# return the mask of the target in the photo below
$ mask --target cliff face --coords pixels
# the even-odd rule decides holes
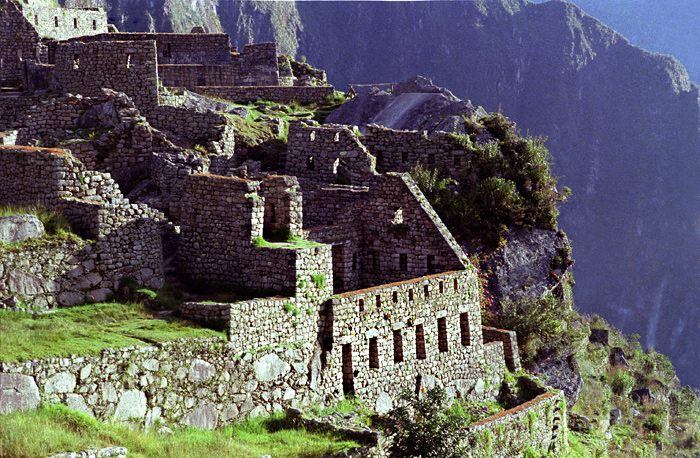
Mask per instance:
[[[560,224],[574,242],[576,304],[584,311],[603,315],[627,332],[640,333],[642,342],[670,355],[683,381],[700,387],[695,348],[699,345],[700,309],[695,307],[700,287],[697,279],[700,262],[695,254],[700,244],[700,201],[697,183],[700,172],[697,155],[700,144],[700,91],[690,81],[685,69],[671,57],[644,52],[570,3],[557,0],[536,4],[521,0],[500,0],[457,2],[267,2],[222,0],[189,8],[212,21],[208,30],[215,31],[214,11],[222,29],[232,35],[232,43],[241,47],[250,41],[278,41],[284,51],[305,56],[312,65],[326,70],[330,82],[343,91],[349,83],[394,83],[419,74],[490,111],[500,110],[517,122],[524,133],[549,136],[547,146],[554,157],[554,173],[561,177],[560,184],[571,187],[574,195],[561,211]],[[158,31],[185,31],[194,24],[175,20],[165,0],[146,5],[140,0],[103,0],[121,31],[141,30],[144,19]]]

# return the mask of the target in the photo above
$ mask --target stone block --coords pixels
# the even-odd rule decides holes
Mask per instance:
[[[209,404],[198,408],[190,412],[184,416],[182,423],[187,426],[208,430],[214,430],[218,424],[219,414],[214,404]]]
[[[4,217],[0,217],[0,241],[6,243],[12,243],[22,241],[27,239],[41,237],[44,233],[44,228],[43,224],[36,216],[24,214],[14,215]]]
[[[33,377],[19,374],[14,374],[0,373],[0,414],[4,414],[37,408],[40,402],[40,396],[38,388]]]
[[[254,370],[256,379],[261,382],[268,382],[276,380],[285,375],[290,371],[290,365],[283,361],[276,354],[272,353],[267,355],[266,355],[254,363]]]
[[[147,402],[145,394],[143,392],[136,390],[130,390],[123,393],[121,397],[114,413],[114,420],[129,420],[133,418],[138,418],[140,419],[145,417],[147,409]]]
[[[55,374],[48,379],[44,386],[44,390],[46,394],[55,393],[70,393],[74,391],[76,384],[76,378],[74,374],[66,372],[61,372],[56,374]]]

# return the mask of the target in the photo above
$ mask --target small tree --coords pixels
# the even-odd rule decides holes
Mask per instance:
[[[454,458],[464,456],[465,450],[463,443],[466,436],[464,429],[468,422],[467,418],[449,410],[445,405],[447,398],[445,390],[437,387],[429,390],[420,397],[408,390],[404,390],[400,397],[407,404],[390,411],[387,415],[390,421],[388,427],[389,432],[394,435],[394,442],[390,449],[391,457]]]

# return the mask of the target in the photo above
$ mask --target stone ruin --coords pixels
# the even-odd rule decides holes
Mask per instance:
[[[324,76],[277,55],[274,44],[247,45],[240,54],[223,34],[141,34],[107,33],[104,12],[72,9],[74,27],[60,21],[50,40],[51,12],[6,0],[0,14],[12,27],[1,32],[0,78],[27,91],[27,97],[0,97],[0,205],[43,205],[66,216],[85,240],[41,244],[26,250],[0,252],[0,301],[9,307],[43,309],[106,300],[127,276],[153,289],[163,286],[167,270],[187,282],[234,287],[256,292],[260,298],[234,303],[189,302],[181,305],[180,315],[201,322],[226,326],[229,342],[201,341],[108,351],[95,358],[69,358],[0,365],[0,377],[18,377],[43,402],[60,402],[101,418],[140,418],[148,426],[160,419],[179,424],[210,428],[254,414],[266,414],[282,408],[332,404],[351,394],[383,413],[391,408],[402,388],[419,391],[439,384],[452,396],[475,401],[495,401],[507,370],[520,371],[515,333],[481,326],[478,272],[410,177],[400,171],[410,161],[456,165],[463,159],[451,138],[371,127],[363,138],[349,126],[290,124],[283,175],[264,171],[235,150],[236,129],[230,117],[212,109],[185,109],[165,87],[179,86],[198,93],[230,100],[314,101],[333,93]],[[512,438],[504,457],[528,443],[517,433],[531,410],[546,411],[529,436],[555,450],[566,445],[560,394],[542,392],[531,403],[474,427],[474,431],[505,426]],[[113,366],[130,367],[127,376],[114,376]],[[17,30],[26,35],[22,45],[10,38]]]

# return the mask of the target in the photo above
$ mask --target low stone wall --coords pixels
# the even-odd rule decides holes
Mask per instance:
[[[494,342],[499,341],[503,343],[506,362],[508,369],[512,372],[517,372],[521,370],[517,341],[517,334],[513,331],[508,331],[486,326],[482,326],[482,331],[484,342]]]
[[[249,416],[266,415],[286,407],[329,406],[340,400],[341,396],[329,389],[320,376],[320,361],[315,357],[314,344],[306,343],[294,348],[275,347],[254,352],[244,352],[229,343],[216,339],[183,340],[151,346],[104,350],[99,357],[52,358],[0,365],[0,372],[25,375],[32,378],[38,387],[41,403],[62,403],[100,419],[135,420],[149,427],[159,420],[172,424],[210,429]]]
[[[468,452],[467,457],[478,458],[486,456],[496,458],[508,458],[522,456],[527,446],[538,455],[567,456],[568,452],[566,409],[566,404],[563,392],[547,392],[513,409],[508,410],[480,421],[468,427],[469,438],[466,442]]]
[[[32,106],[40,102],[41,99],[36,97],[18,97],[16,98],[0,98],[0,131],[6,131],[15,128],[20,120],[30,108]]]
[[[333,94],[335,90],[332,86],[298,87],[280,86],[207,86],[198,85],[188,89],[206,96],[219,98],[238,103],[249,103],[261,100],[265,100],[288,104],[293,102],[302,103],[309,103],[318,102],[324,99],[325,97]]]
[[[161,105],[150,110],[149,115],[150,124],[157,129],[167,131],[201,145],[205,147],[210,154],[231,156],[234,152],[235,142],[235,127],[232,121],[225,116],[212,111],[200,112],[172,106]]]

